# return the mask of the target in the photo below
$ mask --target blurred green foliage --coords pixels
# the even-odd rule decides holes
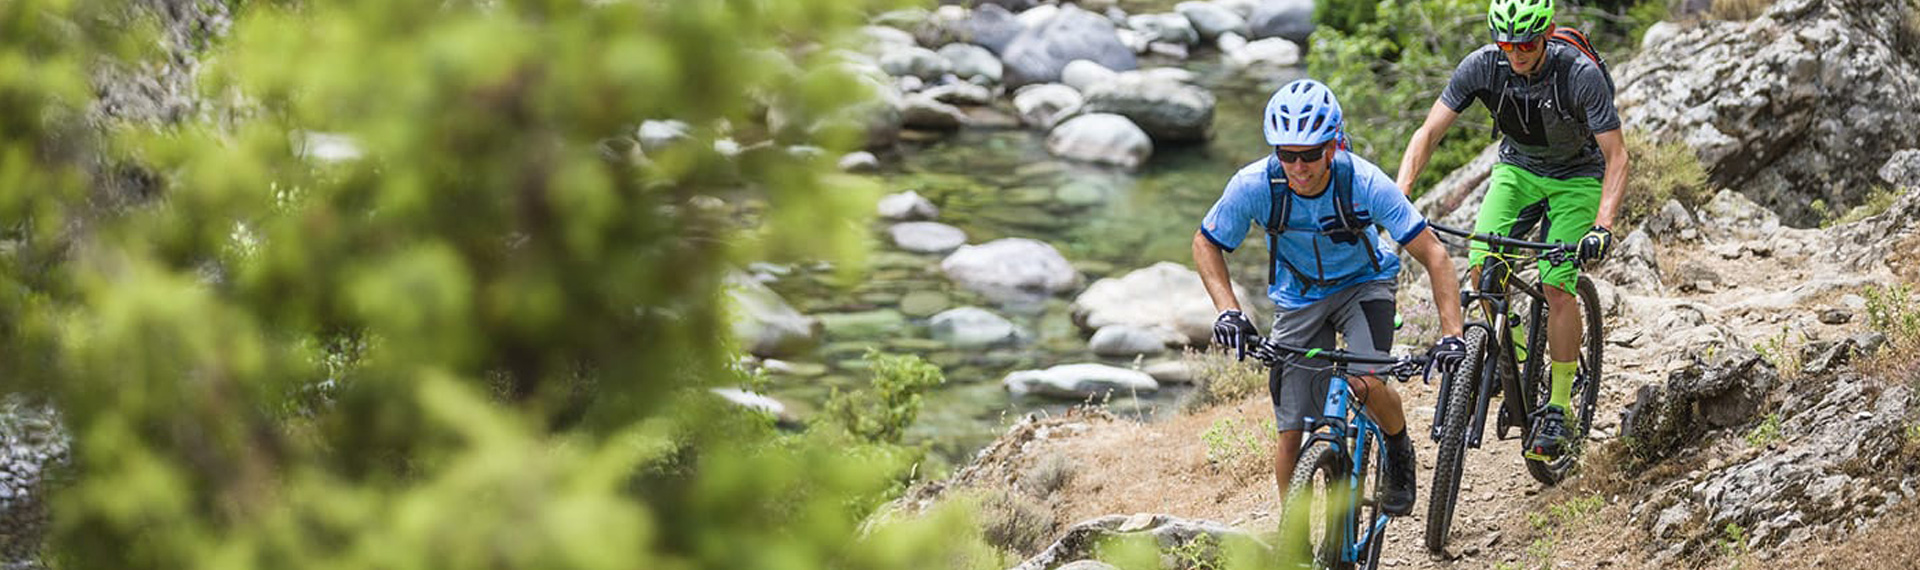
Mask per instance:
[[[160,125],[100,125],[89,118],[91,66],[111,59],[151,71],[154,24],[132,16],[150,3],[20,0],[0,4],[0,281],[0,361],[8,370],[3,391],[44,394],[59,404],[74,440],[74,466],[54,495],[52,563],[59,568],[880,568],[999,565],[963,508],[862,529],[860,524],[909,477],[919,452],[822,431],[779,433],[767,418],[721,402],[705,388],[740,384],[720,283],[728,267],[746,259],[826,258],[853,272],[876,187],[834,172],[830,158],[862,142],[860,125],[806,119],[841,116],[869,96],[834,52],[875,2],[753,1],[232,2],[233,28],[202,48],[199,90],[222,120]],[[632,133],[642,119],[685,120],[690,138],[643,151]],[[362,158],[330,162],[310,152],[308,133],[342,133],[358,144]],[[102,194],[123,164],[152,175],[125,201]],[[807,128],[775,131],[763,117],[775,106]],[[762,219],[744,223],[729,212],[757,203]],[[723,137],[740,143],[738,157],[714,150]],[[827,153],[787,152],[803,142]]]

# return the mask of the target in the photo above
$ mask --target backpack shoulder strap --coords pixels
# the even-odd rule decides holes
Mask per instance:
[[[1268,235],[1267,249],[1269,254],[1269,267],[1267,273],[1270,285],[1277,283],[1277,272],[1279,268],[1278,243],[1280,237],[1286,228],[1287,219],[1290,214],[1291,196],[1283,170],[1276,157],[1270,154],[1267,158],[1267,173],[1269,180],[1269,191],[1270,205],[1265,230]]]

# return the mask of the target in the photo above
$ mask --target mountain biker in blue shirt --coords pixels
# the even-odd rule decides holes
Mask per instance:
[[[1214,343],[1243,351],[1246,338],[1259,335],[1234,298],[1223,253],[1239,247],[1250,227],[1266,227],[1271,255],[1269,298],[1277,306],[1273,338],[1287,344],[1333,349],[1335,333],[1344,336],[1349,352],[1383,355],[1391,348],[1395,314],[1395,290],[1400,261],[1393,247],[1378,234],[1383,230],[1427,269],[1443,334],[1430,353],[1448,369],[1464,356],[1459,288],[1453,264],[1426,221],[1381,169],[1346,149],[1341,108],[1329,89],[1320,82],[1304,79],[1279,88],[1263,113],[1263,133],[1274,154],[1245,166],[1232,177],[1193,239],[1193,255],[1206,289],[1220,314],[1215,323]],[[1285,497],[1307,418],[1319,415],[1329,380],[1325,361],[1311,359],[1270,371],[1269,388],[1279,435],[1273,470],[1281,497]],[[1387,476],[1382,510],[1400,516],[1411,511],[1415,497],[1415,457],[1399,395],[1376,375],[1348,379],[1357,398],[1386,433]],[[1270,218],[1283,218],[1283,223],[1269,224]]]

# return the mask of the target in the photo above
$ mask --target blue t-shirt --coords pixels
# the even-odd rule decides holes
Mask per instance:
[[[1267,246],[1280,255],[1267,296],[1282,310],[1299,309],[1355,284],[1396,279],[1400,264],[1396,249],[1369,227],[1365,238],[1322,235],[1321,228],[1340,228],[1332,185],[1346,182],[1336,169],[1328,189],[1312,199],[1298,195],[1283,185],[1280,189],[1292,201],[1285,230],[1275,244],[1271,237]],[[1239,246],[1251,228],[1263,234],[1271,206],[1268,157],[1247,165],[1234,175],[1202,223],[1202,234],[1229,253]],[[1401,246],[1417,237],[1427,226],[1427,220],[1415,209],[1391,178],[1375,165],[1349,152],[1341,151],[1337,155],[1351,161],[1353,210],[1356,220],[1384,229]],[[1301,281],[1287,268],[1287,264],[1311,277],[1331,284],[1320,287]],[[1368,255],[1367,241],[1377,250],[1378,270],[1374,270],[1374,257]],[[1332,237],[1348,237],[1340,244]]]

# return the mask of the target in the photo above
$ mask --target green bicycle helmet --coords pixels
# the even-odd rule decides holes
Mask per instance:
[[[1531,41],[1547,31],[1551,25],[1554,9],[1554,0],[1491,0],[1488,12],[1488,24],[1495,42],[1522,42]]]

